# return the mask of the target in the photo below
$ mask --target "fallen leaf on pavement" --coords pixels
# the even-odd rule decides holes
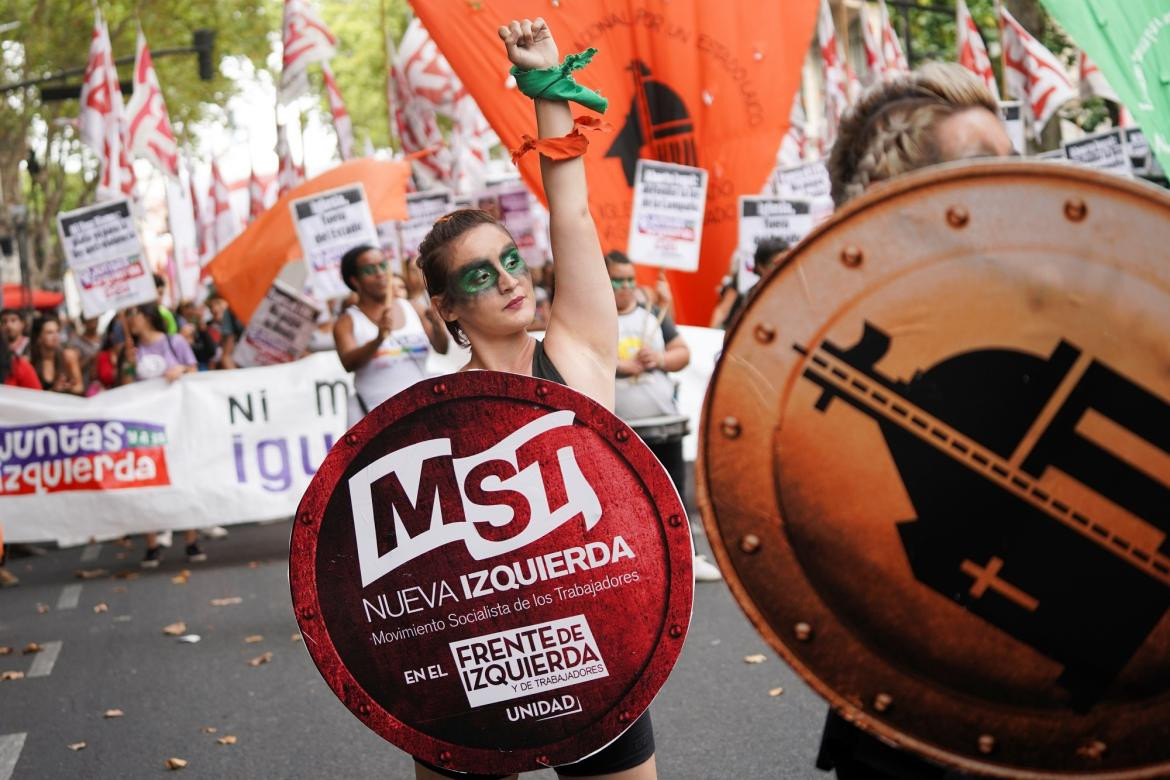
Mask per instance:
[[[188,761],[180,758],[171,757],[166,760],[166,768],[170,770],[177,770],[185,768],[188,764]]]
[[[125,586],[116,586],[113,588],[113,592],[118,593],[125,593],[129,591]]]
[[[263,641],[263,635],[250,635],[244,638],[244,643],[250,644],[257,643]]]
[[[771,697],[777,697],[781,695],[785,690],[781,687],[777,687],[769,690],[767,694]]]
[[[291,635],[291,641],[296,642],[303,641],[303,636],[299,632],[295,634]]]
[[[184,643],[192,644],[197,643],[201,640],[201,636],[197,634],[186,634],[178,637],[178,641]]]
[[[208,726],[203,728],[203,732],[209,734],[213,734],[219,732],[217,727]]]
[[[19,680],[25,678],[25,673],[21,671],[7,671],[3,672],[0,672],[0,682],[6,681]]]
[[[114,622],[128,622],[132,620],[132,616],[128,615],[120,615],[113,618]]]
[[[37,653],[42,651],[44,648],[35,642],[31,642],[25,646],[21,654],[27,655]]]
[[[187,583],[191,574],[190,570],[183,569],[178,575],[171,577],[172,584],[182,585]]]
[[[76,578],[84,580],[88,580],[108,576],[109,574],[108,570],[100,568],[96,569],[79,569],[74,572]]]
[[[217,739],[218,744],[223,745],[232,745],[236,744],[237,740],[236,736],[229,735],[225,736]]]
[[[252,659],[247,662],[249,666],[256,667],[267,663],[273,658],[273,654],[270,650]]]
[[[105,602],[100,602],[93,607],[93,611],[96,613],[104,613],[108,611],[109,607]]]
[[[44,614],[50,611],[49,605],[43,603],[39,603],[36,605],[36,609],[39,614]]]
[[[139,572],[127,569],[117,572],[112,576],[116,579],[129,580],[137,579],[141,576]]]
[[[243,599],[237,596],[231,596],[233,597],[228,597],[212,599],[209,603],[213,606],[219,607],[233,605],[242,603]]]
[[[750,664],[759,664],[764,662],[767,660],[765,654],[754,654],[743,657],[744,662]]]
[[[186,632],[186,623],[180,620],[179,622],[173,623],[166,626],[162,629],[163,633],[170,636],[180,636]]]
[[[115,709],[108,709],[104,711],[103,716],[108,719],[113,718],[119,718],[123,716],[124,712],[120,709],[113,708]]]
[[[87,746],[87,742],[81,741],[80,742],[72,743],[67,746],[70,750],[79,751],[83,749]]]
[[[10,646],[0,646],[0,656],[3,656],[11,654],[13,650]]]

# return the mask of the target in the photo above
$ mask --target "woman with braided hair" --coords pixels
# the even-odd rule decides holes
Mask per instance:
[[[965,68],[955,63],[928,63],[913,71],[868,88],[843,117],[828,163],[833,201],[838,208],[876,183],[934,164],[983,157],[1005,157],[1015,153],[998,114],[998,103],[981,80]],[[967,775],[938,765],[911,752],[897,749],[861,730],[830,710],[826,721],[816,765],[821,770],[835,770],[838,780],[957,780]]]
[[[955,63],[927,63],[911,73],[901,74],[889,81],[874,85],[865,91],[843,117],[828,162],[834,204],[838,207],[865,191],[870,185],[916,169],[939,163],[971,158],[1013,155],[1011,142],[999,117],[997,101],[980,79],[965,68]]]
[[[484,369],[528,375],[565,384],[613,410],[617,359],[617,313],[597,232],[589,210],[583,154],[587,144],[579,129],[591,127],[590,120],[574,120],[567,99],[604,112],[604,99],[574,82],[569,72],[586,64],[594,51],[569,55],[562,65],[548,26],[540,19],[513,21],[499,29],[520,90],[534,99],[539,139],[527,139],[514,158],[528,150],[540,151],[541,176],[549,205],[551,246],[557,273],[557,290],[543,342],[533,339],[526,330],[536,315],[533,279],[510,234],[494,216],[482,210],[461,209],[439,219],[419,247],[418,261],[433,305],[457,343],[470,347],[471,355],[463,370]],[[607,747],[576,763],[554,767],[560,777],[593,777],[617,780],[649,780],[656,777],[653,733],[648,711]],[[446,777],[479,779],[485,776],[460,773],[416,761],[416,777],[423,780]]]

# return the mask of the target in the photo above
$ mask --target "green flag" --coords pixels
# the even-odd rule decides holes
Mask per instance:
[[[1170,0],[1041,0],[1053,17],[1064,27],[1075,43],[1093,59],[1118,96],[1139,122],[1151,148],[1165,169],[1170,170]]]

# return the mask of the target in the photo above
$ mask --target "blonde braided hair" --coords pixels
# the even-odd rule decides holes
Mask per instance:
[[[913,72],[899,75],[889,81],[870,86],[844,115],[828,163],[834,203],[838,206],[859,195],[872,184],[941,161],[934,129],[945,118],[972,108],[984,108],[998,115],[998,105],[992,94],[974,74],[956,63],[928,63]]]

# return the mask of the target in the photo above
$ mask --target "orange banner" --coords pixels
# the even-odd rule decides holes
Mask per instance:
[[[409,163],[402,161],[379,161],[367,158],[346,162],[290,190],[211,260],[206,269],[235,314],[246,323],[285,263],[302,257],[292,220],[289,202],[315,193],[357,182],[362,182],[375,225],[388,221],[405,219],[407,215],[405,193],[410,174]]]
[[[624,249],[628,239],[635,162],[641,157],[704,167],[710,175],[700,268],[696,273],[667,272],[676,299],[677,317],[684,324],[706,325],[737,240],[737,197],[759,193],[773,168],[813,30],[819,0],[787,0],[765,3],[742,0],[566,0],[549,4],[518,0],[411,0],[413,8],[506,147],[516,149],[523,134],[536,135],[532,101],[506,84],[508,61],[497,31],[501,23],[539,13],[548,22],[562,56],[594,46],[600,51],[591,64],[574,75],[579,83],[599,90],[610,101],[606,117],[616,133],[592,138],[586,158],[592,211],[600,232],[603,250]],[[526,183],[542,197],[537,156],[529,154],[519,164]],[[575,115],[587,110],[574,106]]]

